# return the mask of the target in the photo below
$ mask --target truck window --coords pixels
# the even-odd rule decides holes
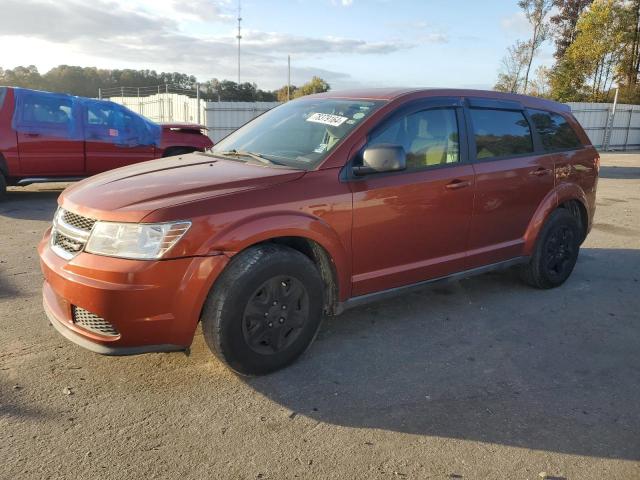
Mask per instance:
[[[85,133],[87,140],[94,140],[132,146],[141,145],[154,145],[159,141],[160,127],[138,115],[121,105],[107,101],[91,100],[86,100]]]
[[[535,128],[540,136],[543,146],[546,151],[554,151],[580,148],[582,145],[577,135],[573,129],[563,116],[555,113],[539,110],[528,110]]]
[[[76,126],[74,115],[74,97],[59,94],[15,89],[14,94],[16,99],[13,120],[13,127],[17,132],[47,135],[69,139],[81,139],[82,133]]]
[[[483,109],[470,109],[476,146],[476,158],[482,160],[526,154],[534,152],[530,126],[522,112],[518,111]]]

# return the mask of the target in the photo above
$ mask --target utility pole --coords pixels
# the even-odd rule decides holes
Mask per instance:
[[[613,105],[609,115],[605,129],[604,137],[603,142],[603,151],[609,151],[610,146],[610,142],[612,134],[612,131],[614,127],[616,111],[619,91],[619,87],[617,85]]]
[[[242,19],[241,14],[241,0],[238,0],[238,16],[237,20],[238,24],[238,33],[236,37],[238,42],[238,86],[240,85],[241,79],[241,69],[240,71],[241,63],[241,41],[242,37],[241,32],[241,23]]]
[[[291,59],[289,54],[288,56],[288,73],[287,92],[287,101],[291,100],[290,99],[290,95],[291,77]]]

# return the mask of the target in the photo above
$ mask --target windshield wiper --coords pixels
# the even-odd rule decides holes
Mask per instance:
[[[233,149],[232,150],[221,152],[215,152],[220,155],[227,156],[235,156],[237,157],[242,156],[251,158],[264,164],[277,164],[269,159],[258,153]]]

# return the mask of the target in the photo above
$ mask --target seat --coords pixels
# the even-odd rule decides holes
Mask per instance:
[[[442,118],[438,119],[428,118],[418,118],[409,126],[410,134],[413,133],[413,139],[411,143],[407,157],[407,164],[408,168],[418,169],[430,166],[445,164],[447,160],[448,141],[447,134],[447,124]]]

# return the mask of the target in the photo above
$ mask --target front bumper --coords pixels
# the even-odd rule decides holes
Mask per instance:
[[[205,299],[214,281],[227,264],[229,258],[223,255],[150,261],[129,260],[82,253],[68,261],[55,254],[49,246],[49,231],[38,246],[41,266],[45,279],[43,287],[43,305],[49,319],[55,328],[68,339],[95,352],[112,355],[123,355],[159,351],[168,351],[185,349],[191,344]],[[118,335],[109,336],[85,329],[74,323],[72,316],[72,306],[84,309],[104,319],[117,329]]]

